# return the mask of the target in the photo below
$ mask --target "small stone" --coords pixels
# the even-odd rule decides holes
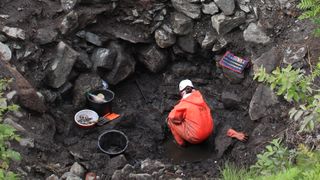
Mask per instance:
[[[13,27],[4,26],[2,29],[2,33],[3,32],[7,35],[13,38],[24,40],[26,39],[26,36],[25,31],[19,28]]]
[[[171,22],[174,33],[178,34],[179,35],[185,35],[190,33],[193,29],[193,23],[192,19],[188,17],[181,13],[173,13],[171,16]]]
[[[60,179],[71,180],[82,180],[82,178],[78,177],[79,176],[72,174],[74,173],[68,172],[67,172],[63,174]]]
[[[7,109],[7,100],[5,99],[0,99],[0,109]]]
[[[38,43],[42,45],[44,44],[47,44],[52,42],[57,39],[58,32],[53,29],[49,28],[40,28],[42,29],[38,29],[37,33],[35,38],[36,42],[40,42]]]
[[[141,174],[137,174],[131,173],[129,174],[129,178],[131,178],[137,180],[151,180],[152,178],[152,176],[151,175],[146,173]]]
[[[4,120],[4,124],[9,124],[10,125],[18,131],[24,132],[25,131],[26,131],[24,127],[23,127],[19,124],[15,122],[10,118],[5,118]]]
[[[207,32],[204,39],[201,44],[201,47],[205,49],[210,49],[214,46],[213,45],[217,40],[217,35],[209,31],[210,32]]]
[[[132,13],[134,17],[138,17],[139,15],[138,11],[136,10],[138,9],[134,9],[133,8]]]
[[[69,11],[73,9],[76,5],[78,1],[79,0],[60,0],[61,2],[62,9],[66,10],[64,11]]]
[[[285,49],[284,54],[283,62],[287,64],[290,64],[294,66],[294,67],[301,68],[303,66],[304,62],[304,57],[306,56],[307,52],[307,47],[305,45],[295,44],[293,45],[291,45]]]
[[[97,46],[102,46],[102,42],[100,37],[99,36],[95,34],[90,32],[86,32],[85,35],[85,37],[86,41],[87,41]]]
[[[78,16],[77,12],[73,11],[72,11],[68,13],[63,19],[61,23],[59,28],[60,32],[64,35],[67,34],[72,31],[76,29],[79,25],[78,20]]]
[[[24,139],[20,139],[19,144],[24,147],[34,148],[34,139],[28,138],[22,138]]]
[[[85,172],[85,170],[79,163],[75,162],[72,166],[70,170],[71,173],[80,177],[83,177]]]
[[[180,36],[177,43],[182,50],[184,51],[192,54],[196,52],[198,45],[197,47],[197,43],[196,41],[193,37],[192,34],[191,34],[184,36]]]
[[[12,53],[10,49],[7,45],[2,43],[1,41],[0,44],[0,54],[1,58],[5,61],[10,61],[12,57]]]
[[[47,180],[59,180],[59,177],[57,175],[53,174],[51,175],[50,176],[45,179]]]
[[[130,173],[134,171],[134,167],[132,165],[128,164],[126,164],[121,171],[122,174],[127,175]]]
[[[191,3],[190,1],[184,0],[171,0],[173,7],[178,11],[193,19],[197,19],[201,17],[201,9],[200,5]]]
[[[176,36],[172,33],[168,32],[163,29],[157,29],[155,32],[155,38],[157,45],[161,48],[166,48],[172,46],[174,43],[175,45],[176,40]]]
[[[219,36],[218,40],[214,45],[212,49],[213,52],[215,52],[219,51],[225,47],[228,43],[225,39],[226,38],[220,37]]]
[[[8,40],[7,39],[5,35],[0,34],[0,42],[4,42]]]
[[[96,70],[98,69],[96,68],[103,68],[109,70],[111,70],[113,67],[114,62],[117,55],[118,54],[114,51],[110,49],[104,48],[97,48],[99,49],[95,49],[91,57],[91,61],[93,62],[93,69]]]
[[[203,4],[202,11],[204,14],[208,14],[213,15],[219,12],[219,9],[214,2],[210,2],[209,4]]]
[[[221,14],[213,15],[211,18],[212,25],[215,30],[219,33],[217,34],[225,34],[244,23],[246,19],[245,14],[244,12],[237,12],[234,17],[228,17],[223,14]]]

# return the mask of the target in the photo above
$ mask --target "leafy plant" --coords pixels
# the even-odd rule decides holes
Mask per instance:
[[[280,171],[284,171],[289,168],[292,164],[291,158],[294,156],[294,151],[290,151],[285,147],[281,145],[281,140],[279,139],[275,139],[270,143],[271,144],[266,146],[266,151],[262,154],[258,154],[257,157],[258,159],[255,165],[254,165],[249,168],[258,174],[265,175],[270,175],[276,173]]]
[[[316,180],[320,179],[320,151],[316,150],[313,151],[304,145],[299,145],[296,151],[291,151],[281,145],[279,139],[274,139],[270,145],[266,146],[266,150],[263,154],[259,154],[257,163],[249,169],[238,168],[228,163],[227,162],[223,170],[221,170],[221,179],[226,180],[233,180],[237,179],[242,180],[299,180]],[[270,165],[264,166],[257,165],[258,164],[273,164],[270,172]],[[288,154],[284,156],[280,154],[284,153],[277,153],[278,149],[286,154]],[[282,166],[276,166],[277,162],[281,162]],[[272,155],[266,155],[266,152],[273,152]]]
[[[19,140],[19,135],[18,137],[15,133],[16,130],[12,127],[6,124],[4,124],[0,123],[0,179],[4,179],[13,180],[18,179],[18,175],[8,170],[10,163],[11,160],[20,160],[21,158],[19,153],[13,150],[8,147],[7,142],[11,140]],[[10,81],[4,79],[0,79],[0,102],[2,101],[6,101],[6,100],[3,96],[3,92],[7,86],[7,85]],[[16,110],[18,107],[17,105],[12,105],[8,106],[0,106],[0,120],[2,120],[4,112]]]
[[[313,21],[316,25],[320,25],[320,20],[319,16],[320,12],[320,0],[301,0],[299,4],[298,3],[298,8],[299,8],[304,11],[300,17],[298,18],[301,19],[309,19]],[[320,29],[318,28],[315,29],[315,33],[318,37],[320,34]]]
[[[269,84],[271,88],[276,91],[277,95],[283,95],[286,100],[290,102],[294,102],[298,103],[297,107],[292,108],[289,112],[290,118],[300,123],[300,131],[312,131],[317,123],[320,121],[320,89],[315,85],[314,80],[320,76],[320,62],[312,70],[310,74],[306,75],[302,70],[298,69],[293,69],[291,65],[289,65],[285,68],[280,69],[279,67],[270,74],[266,73],[265,67],[260,67],[259,71],[255,74],[254,79],[259,82],[263,82]]]

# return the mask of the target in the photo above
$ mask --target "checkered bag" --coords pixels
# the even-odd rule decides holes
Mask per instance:
[[[223,58],[219,61],[219,63],[221,66],[229,69],[240,74],[242,73],[245,68],[249,65],[249,61],[236,56],[230,52],[228,51],[224,54]]]

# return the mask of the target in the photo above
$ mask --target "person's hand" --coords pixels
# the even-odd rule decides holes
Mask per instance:
[[[234,138],[236,138],[238,140],[243,142],[248,140],[248,135],[246,133],[242,132],[238,132],[233,129],[229,129],[227,132],[227,136]]]

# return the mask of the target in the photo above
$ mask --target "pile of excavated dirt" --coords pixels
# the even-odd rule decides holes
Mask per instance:
[[[278,66],[290,64],[299,68],[310,68],[306,57],[313,58],[318,56],[317,41],[310,36],[313,27],[310,23],[297,20],[298,13],[295,0],[266,0],[262,1],[244,0],[141,0],[137,1],[125,0],[108,1],[104,0],[40,0],[36,1],[10,0],[0,0],[0,77],[10,77],[15,80],[6,91],[7,104],[14,103],[21,105],[21,109],[16,112],[6,112],[3,122],[15,127],[22,138],[20,142],[12,142],[11,147],[22,154],[22,162],[13,162],[11,169],[21,175],[23,179],[82,179],[87,172],[94,172],[102,179],[131,179],[208,178],[218,178],[220,169],[227,160],[243,167],[254,163],[256,156],[271,139],[285,135],[284,130],[288,127],[287,104],[267,87],[253,81],[253,74],[262,64],[269,73]],[[185,78],[192,80],[196,88],[201,91],[212,111],[215,126],[213,135],[203,144],[181,148],[175,145],[170,134],[165,127],[165,119],[172,108],[179,100],[178,83]],[[74,120],[74,116],[77,111],[88,108],[85,95],[88,90],[102,88],[102,80],[107,82],[110,88],[115,94],[112,104],[112,110],[122,116],[105,125],[86,129],[78,127]],[[129,146],[123,154],[115,156],[108,155],[99,150],[97,143],[99,135],[110,128],[124,132],[129,140]],[[250,65],[242,75],[218,66],[218,62],[226,51],[230,51],[236,55],[250,60]],[[246,132],[249,136],[248,142],[240,142],[225,136],[228,128]]]

